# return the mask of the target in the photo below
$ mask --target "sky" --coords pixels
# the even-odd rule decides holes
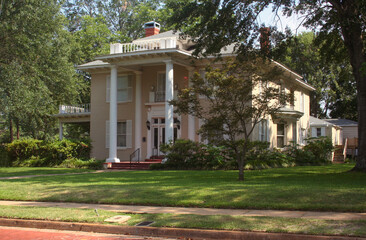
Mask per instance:
[[[286,17],[281,14],[280,12],[279,17],[279,18],[272,12],[272,8],[270,7],[266,9],[259,15],[258,21],[260,24],[264,24],[267,26],[277,26],[277,27],[279,31],[285,31],[286,26],[287,26],[291,29],[293,34],[298,34],[305,31],[310,31],[310,29],[307,29],[302,26],[301,25],[301,21],[303,20],[303,16],[295,14],[294,14],[290,17]]]

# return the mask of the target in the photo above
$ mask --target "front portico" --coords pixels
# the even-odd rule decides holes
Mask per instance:
[[[181,130],[177,126],[177,120],[182,118],[173,114],[174,109],[168,102],[173,99],[177,95],[178,89],[188,85],[189,66],[188,53],[175,49],[159,49],[152,51],[144,51],[124,53],[115,53],[108,55],[98,57],[98,63],[103,62],[98,70],[95,66],[93,70],[93,75],[104,75],[110,78],[110,82],[108,87],[110,100],[106,102],[106,120],[107,124],[105,141],[109,143],[106,147],[108,156],[106,162],[111,163],[123,161],[129,161],[129,156],[135,151],[139,149],[134,157],[140,159],[149,158],[154,155],[154,148],[156,148],[155,133],[158,131],[159,137],[167,143],[183,135],[187,138],[188,131],[186,126],[185,133],[181,134]],[[131,88],[132,88],[130,101],[123,103],[119,101],[120,87],[120,79],[122,75],[129,75],[132,80]],[[100,129],[103,121],[101,116],[93,116],[100,121],[99,127],[92,127],[91,135],[93,140],[99,142],[92,153],[95,157],[100,159],[102,152],[98,151],[102,135]],[[154,125],[152,114],[158,107],[163,110],[157,118],[164,119],[163,125],[159,123],[159,130],[153,128],[147,129],[146,122],[150,119],[151,124]],[[121,148],[118,144],[120,137],[120,121],[126,121],[126,130],[122,129],[122,134],[126,133],[130,138],[131,144]],[[157,74],[165,74],[165,88],[163,92],[157,90]],[[104,85],[96,82],[104,80],[99,80],[94,77],[92,84]],[[100,101],[96,102],[92,96],[92,105],[101,105]],[[131,132],[128,134],[128,122],[131,122]],[[192,125],[189,129],[196,129]],[[191,125],[195,123],[191,121]],[[92,121],[96,124],[97,121]]]

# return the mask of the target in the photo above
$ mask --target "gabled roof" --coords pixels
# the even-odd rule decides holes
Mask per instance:
[[[340,126],[358,126],[358,123],[354,121],[347,119],[326,119],[324,120],[332,124]]]
[[[309,121],[310,127],[325,127],[332,126],[337,128],[341,128],[341,127],[335,124],[333,124],[325,120],[316,118],[317,117],[310,116]]]

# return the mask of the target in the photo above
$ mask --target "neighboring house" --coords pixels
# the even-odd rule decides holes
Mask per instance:
[[[343,146],[346,150],[346,154],[351,156],[354,157],[357,155],[358,151],[358,123],[354,121],[346,119],[325,119],[325,121],[330,122],[328,123],[334,124],[342,128],[343,142]]]
[[[192,116],[182,115],[176,115],[168,102],[176,97],[178,90],[188,86],[190,77],[196,72],[204,74],[203,69],[210,59],[196,61],[195,65],[192,65],[192,41],[179,39],[179,34],[170,31],[159,34],[159,25],[154,22],[148,22],[145,26],[147,37],[139,39],[127,44],[111,44],[110,54],[97,57],[95,61],[78,66],[78,69],[91,73],[91,108],[75,107],[63,107],[58,116],[61,122],[84,121],[90,121],[90,134],[92,142],[92,157],[99,159],[104,159],[108,162],[128,161],[135,150],[141,159],[144,159],[163,154],[158,150],[161,144],[179,138],[203,141],[196,133],[202,124],[201,120]],[[293,141],[302,145],[309,129],[309,117],[310,107],[309,94],[315,89],[304,82],[302,77],[277,63],[273,62],[284,70],[283,80],[280,87],[286,91],[295,95],[294,99],[288,106],[284,106],[276,116],[269,116],[258,124],[252,136],[252,140],[269,141],[272,147],[281,148]],[[233,56],[230,46],[222,50],[222,56]]]
[[[342,128],[343,135],[343,139],[349,139],[358,138],[358,123],[354,121],[347,119],[323,119],[326,121],[330,123],[338,126]]]
[[[310,116],[310,125],[311,137],[328,137],[331,139],[334,146],[338,145],[342,145],[343,142],[342,127],[339,126],[335,124],[328,122],[328,120],[324,120],[316,118],[312,116]]]

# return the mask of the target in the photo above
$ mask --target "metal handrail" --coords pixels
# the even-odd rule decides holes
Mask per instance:
[[[130,153],[130,170],[132,167],[132,160],[135,156],[136,158],[136,152],[137,154],[137,162],[140,163],[140,148],[136,149],[131,155]]]

